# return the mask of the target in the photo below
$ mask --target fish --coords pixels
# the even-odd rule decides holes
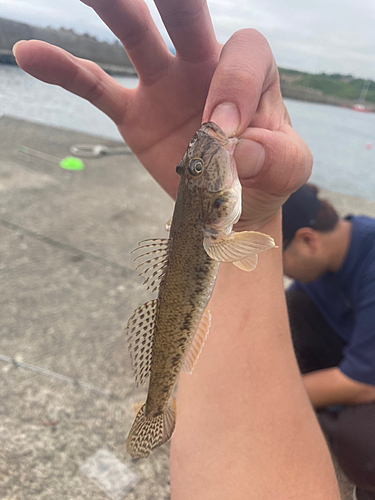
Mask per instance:
[[[136,382],[139,387],[149,382],[146,401],[139,410],[126,440],[126,450],[134,458],[146,458],[150,452],[170,439],[174,430],[176,419],[176,402],[173,394],[181,370],[191,374],[200,354],[211,324],[211,316],[207,306],[212,293],[221,262],[231,262],[240,269],[251,272],[256,266],[259,252],[276,246],[274,240],[268,235],[253,231],[233,232],[232,227],[241,217],[241,187],[233,154],[238,138],[229,138],[214,122],[206,122],[194,134],[181,161],[177,164],[176,171],[180,177],[172,220],[168,224],[169,238],[145,240],[139,243],[137,259],[141,262],[137,268],[150,289],[157,292],[157,297],[136,309],[127,324],[126,335]]]

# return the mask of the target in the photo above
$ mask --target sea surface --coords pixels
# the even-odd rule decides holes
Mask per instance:
[[[290,100],[285,100],[294,128],[310,147],[314,158],[314,166],[311,180],[325,189],[375,200],[375,113],[367,114],[356,112],[350,109]],[[111,120],[87,102],[55,86],[48,85],[34,79],[14,66],[0,65],[0,115],[6,115],[23,119],[85,132],[107,138],[121,140],[120,135]],[[118,81],[128,88],[134,88],[137,84],[137,79],[132,77],[115,77]]]

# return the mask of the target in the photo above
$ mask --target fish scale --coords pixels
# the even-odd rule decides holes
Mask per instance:
[[[173,247],[168,260],[168,270],[160,285],[159,294],[160,299],[159,312],[156,319],[149,389],[146,405],[145,415],[156,416],[168,403],[193,335],[194,335],[212,292],[219,264],[208,256],[203,247],[203,231],[197,227],[199,219],[196,208],[198,204],[199,192],[189,192],[186,198],[186,191],[182,186],[176,200],[182,199],[182,214],[177,208],[172,221],[170,238],[173,242]],[[197,263],[199,263],[199,268],[197,273]]]

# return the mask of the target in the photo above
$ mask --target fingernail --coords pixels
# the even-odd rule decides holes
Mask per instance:
[[[210,120],[217,124],[221,128],[225,134],[229,137],[235,136],[238,131],[240,124],[240,115],[237,106],[232,103],[226,102],[218,105],[214,110]]]
[[[265,149],[261,143],[248,139],[240,139],[235,150],[235,158],[240,178],[244,179],[253,177],[257,175],[263,166],[265,161]]]
[[[17,46],[24,40],[21,40],[17,42],[13,45],[12,50],[12,52],[15,58],[16,56],[16,50]]]

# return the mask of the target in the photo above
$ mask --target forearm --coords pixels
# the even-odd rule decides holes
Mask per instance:
[[[177,400],[178,414],[176,430],[171,445],[171,491],[173,500],[190,499],[223,499],[276,498],[280,500],[293,498],[318,499],[339,499],[336,482],[329,454],[301,380],[291,344],[282,282],[281,249],[273,249],[260,254],[258,267],[252,273],[246,273],[229,264],[222,265],[210,306],[212,317],[211,332],[192,376],[181,374]],[[280,246],[279,222],[267,230]]]
[[[330,369],[321,370],[304,375],[303,380],[310,399],[314,407],[322,407],[330,405],[367,403],[375,400],[375,387],[370,385],[361,383],[349,378],[342,373],[339,368],[335,367]]]

